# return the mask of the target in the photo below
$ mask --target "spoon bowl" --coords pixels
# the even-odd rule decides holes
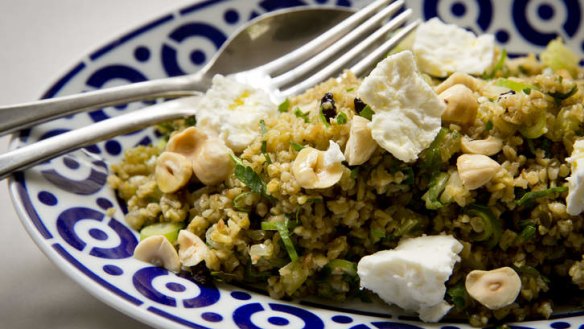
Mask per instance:
[[[328,8],[297,8],[281,13],[277,12],[263,16],[251,24],[240,29],[228,40],[224,44],[206,67],[208,73],[227,75],[258,67],[284,55],[294,49],[298,48],[312,40],[355,12],[350,9]]]
[[[0,106],[0,136],[64,116],[108,106],[123,104],[138,100],[150,100],[160,98],[172,98],[190,96],[198,94],[210,85],[209,78],[216,74],[226,75],[247,70],[265,64],[290,52],[325,32],[350,15],[353,11],[349,9],[318,7],[289,9],[266,14],[254,19],[234,33],[232,37],[226,41],[217,53],[201,71],[190,75],[136,83],[129,85],[98,90],[92,92],[42,100],[34,102],[5,106]],[[322,44],[323,49],[328,44]]]

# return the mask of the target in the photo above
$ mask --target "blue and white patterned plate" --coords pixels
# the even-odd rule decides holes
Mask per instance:
[[[428,326],[383,305],[333,304],[321,301],[305,301],[289,302],[271,299],[260,292],[229,285],[201,286],[187,279],[133,259],[132,252],[138,241],[137,234],[124,223],[124,206],[107,186],[108,165],[121,160],[123,151],[136,145],[154,142],[158,138],[151,128],[142,131],[118,137],[61,157],[14,176],[10,183],[12,197],[24,225],[39,246],[63,271],[93,294],[113,307],[150,325],[161,328],[360,328],[416,328]],[[194,72],[202,66],[239,25],[262,13],[285,7],[305,5],[329,5],[362,7],[366,0],[248,0],[230,1],[208,0],[166,15],[122,36],[85,57],[48,89],[45,97],[63,95],[128,83]],[[406,3],[422,18],[440,16],[443,20],[464,26],[478,33],[493,33],[500,44],[514,54],[541,50],[549,40],[561,35],[579,54],[584,46],[581,24],[582,4],[577,1],[516,0],[512,1],[476,0],[411,0]],[[106,108],[87,114],[81,114],[44,124],[22,133],[13,140],[12,148],[148,105],[144,103],[133,103],[125,107]],[[552,321],[540,321],[517,324],[524,328],[579,328],[584,322],[581,313],[561,315]],[[468,327],[463,324],[440,324],[433,326],[445,329]],[[112,215],[108,210],[112,207],[116,210]]]

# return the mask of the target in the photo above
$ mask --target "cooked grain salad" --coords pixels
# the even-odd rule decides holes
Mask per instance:
[[[577,57],[559,41],[555,40],[538,56],[509,58],[504,50],[493,48],[483,72],[469,72],[462,68],[445,68],[445,74],[428,73],[413,42],[384,60],[368,77],[358,78],[348,72],[253,115],[237,117],[238,106],[258,95],[243,90],[225,112],[212,113],[228,96],[206,100],[210,111],[157,127],[167,138],[155,145],[128,149],[122,162],[112,165],[108,183],[128,205],[127,223],[141,234],[135,257],[199,279],[263,285],[273,298],[323,297],[329,300],[382,300],[419,314],[425,322],[461,318],[475,326],[550,317],[556,306],[569,299],[574,307],[582,304],[580,289],[584,289],[584,244],[582,167],[584,126],[584,87]],[[222,113],[248,123],[245,135],[237,135],[237,126],[220,126],[228,121]],[[439,300],[429,304],[418,298],[437,293]],[[408,104],[395,101],[404,95]],[[381,291],[392,287],[401,291]]]

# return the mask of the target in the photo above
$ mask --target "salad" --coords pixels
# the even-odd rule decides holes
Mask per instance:
[[[194,117],[163,124],[158,127],[165,137],[159,144],[128,149],[122,162],[114,165],[108,182],[128,204],[127,223],[140,232],[141,239],[134,256],[204,282],[220,280],[241,284],[261,284],[273,298],[298,298],[313,296],[340,301],[355,298],[370,302],[378,300],[417,314],[423,322],[437,322],[445,317],[462,318],[475,326],[550,317],[556,305],[584,288],[583,227],[584,194],[583,85],[579,60],[558,38],[540,54],[510,59],[504,49],[495,48],[492,35],[478,36],[434,18],[420,26],[414,35],[375,67],[366,77],[355,77],[350,71],[275,105],[265,91],[216,75],[211,88],[202,98]]]

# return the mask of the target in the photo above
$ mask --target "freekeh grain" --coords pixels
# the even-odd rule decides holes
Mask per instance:
[[[450,317],[463,317],[475,327],[502,321],[547,318],[552,314],[557,289],[584,287],[584,227],[581,216],[570,216],[566,211],[567,178],[571,167],[566,161],[573,148],[572,143],[584,135],[584,87],[580,78],[547,69],[534,56],[506,61],[506,72],[515,82],[530,86],[528,90],[513,91],[497,85],[503,76],[487,80],[474,78],[472,92],[478,103],[477,116],[468,127],[443,123],[442,143],[425,149],[416,162],[404,164],[379,146],[365,163],[355,166],[344,165],[339,183],[323,189],[306,189],[301,187],[292,170],[293,163],[302,148],[309,147],[324,151],[332,140],[344,150],[350,134],[350,122],[358,113],[356,95],[360,80],[349,72],[323,83],[288,101],[287,111],[264,120],[265,132],[237,155],[265,184],[265,195],[255,193],[235,175],[216,185],[204,186],[194,180],[176,193],[162,193],[156,185],[154,173],[156,159],[163,150],[159,147],[138,147],[127,151],[122,162],[112,166],[108,183],[128,205],[127,223],[136,230],[156,222],[178,222],[202,239],[210,248],[205,264],[216,278],[232,282],[263,283],[273,298],[317,296],[340,301],[369,293],[359,289],[359,279],[351,269],[362,257],[396,246],[401,239],[426,235],[450,234],[464,245],[461,257],[447,283],[446,300],[454,305]],[[505,267],[512,267],[521,278],[522,288],[514,303],[497,310],[489,310],[463,292],[456,301],[453,296],[470,271]],[[470,140],[484,140],[491,137],[501,141],[500,150],[488,156],[500,166],[484,184],[472,190],[465,186],[455,162],[463,153],[461,136]],[[319,116],[321,99],[328,94],[334,100],[337,113],[344,113],[345,121],[330,117],[326,125]],[[187,127],[179,121],[172,124],[179,132]],[[443,175],[442,186],[435,185],[437,175]],[[292,261],[291,247],[298,256]],[[435,87],[442,82],[429,79]]]

